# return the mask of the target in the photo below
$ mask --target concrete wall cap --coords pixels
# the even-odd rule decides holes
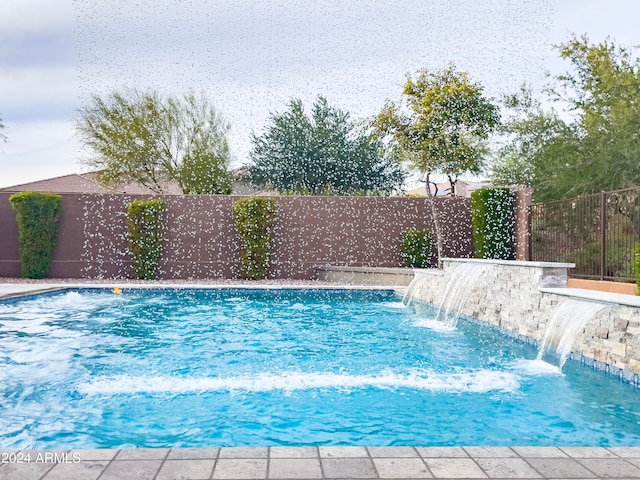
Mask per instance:
[[[461,263],[472,263],[489,264],[513,266],[518,266],[536,268],[575,268],[576,264],[572,263],[548,262],[525,261],[515,260],[480,259],[472,258],[443,258],[442,261]]]
[[[367,266],[363,267],[349,266],[343,266],[323,265],[315,268],[316,270],[349,272],[366,273],[382,273],[406,275],[413,275],[414,270],[409,268],[391,267],[371,267]]]
[[[543,293],[547,293],[579,299],[617,305],[624,305],[634,307],[640,307],[640,297],[623,294],[605,292],[573,288],[539,288],[539,291]]]

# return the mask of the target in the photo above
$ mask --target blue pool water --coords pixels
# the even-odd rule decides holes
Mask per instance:
[[[388,291],[215,289],[211,290],[125,290],[121,296],[97,288],[0,302],[0,448],[189,447],[216,446],[315,445],[576,445],[621,446],[640,445],[640,395],[635,387],[571,361],[561,370],[536,359],[537,348],[505,337],[495,329],[462,319],[454,330],[434,320],[434,311],[425,305],[403,306],[398,295]]]

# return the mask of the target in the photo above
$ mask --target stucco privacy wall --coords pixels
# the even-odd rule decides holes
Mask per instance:
[[[431,208],[425,198],[387,197],[276,197],[278,209],[271,265],[268,274],[269,278],[313,279],[317,266],[326,265],[402,267],[400,252],[401,232],[409,227],[432,228]],[[231,210],[232,203],[242,197],[215,195],[161,195],[166,205],[163,221],[165,226],[161,278],[168,279],[234,278],[237,272],[238,248]],[[55,278],[126,278],[129,273],[126,218],[127,204],[138,197],[118,195],[63,194],[63,208],[58,245],[49,277]],[[445,256],[469,257],[472,253],[469,200],[460,198],[436,199],[436,207],[443,229]],[[18,236],[15,215],[8,200],[9,194],[0,194],[0,277],[20,277]]]
[[[566,288],[567,270],[573,264],[465,259],[444,259],[442,271],[416,270],[416,276],[422,280],[416,283],[414,298],[436,305],[440,304],[446,292],[451,293],[451,280],[457,277],[456,270],[463,267],[479,276],[474,279],[461,277],[464,297],[461,313],[498,327],[509,334],[530,339],[538,343],[542,341],[548,324],[559,305],[570,298],[602,303],[605,307],[594,314],[575,338],[572,349],[575,357],[598,368],[610,371],[636,383],[640,381],[640,299],[633,296],[586,291]],[[470,265],[475,271],[469,270]]]

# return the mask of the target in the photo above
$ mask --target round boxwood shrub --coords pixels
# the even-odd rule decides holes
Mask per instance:
[[[239,273],[240,278],[257,280],[266,278],[270,257],[270,249],[273,236],[276,212],[276,202],[272,199],[261,197],[248,197],[235,201],[232,205],[232,211],[239,240],[240,254],[241,263]]]
[[[514,225],[515,219],[513,210],[514,198],[513,192],[507,188],[482,188],[471,193],[472,234],[473,238],[476,258],[493,259],[512,259],[514,250]]]
[[[128,204],[128,229],[129,243],[132,265],[132,275],[134,279],[155,280],[159,278],[159,264],[162,253],[162,235],[161,214],[164,208],[164,202],[159,199],[139,199]]]
[[[12,207],[16,212],[16,216],[18,227],[22,274],[23,278],[40,279],[45,278],[50,271],[54,252],[56,248],[59,228],[59,222],[62,212],[62,200],[60,195],[37,192],[20,192],[9,197]]]
[[[411,228],[402,232],[401,256],[404,261],[406,266],[416,268],[428,268],[431,255],[432,235],[430,230],[423,230],[415,228]]]

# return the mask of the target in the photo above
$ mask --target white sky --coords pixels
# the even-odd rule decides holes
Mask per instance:
[[[232,126],[230,142],[236,166],[248,160],[251,131],[259,135],[268,121],[269,112],[282,112],[293,96],[310,105],[318,94],[326,96],[331,105],[348,110],[354,120],[376,114],[386,99],[399,100],[406,76],[422,68],[441,68],[451,62],[483,84],[489,97],[515,91],[524,80],[537,87],[545,82],[544,72],[560,73],[565,66],[551,46],[568,40],[570,33],[587,34],[593,43],[609,36],[622,46],[640,45],[640,2],[636,0],[404,0],[396,2],[377,0],[274,0],[138,0],[132,3],[118,0],[24,0],[4,3],[0,20],[0,114],[9,142],[0,144],[0,187],[82,171],[80,146],[74,136],[75,112],[89,94],[106,92],[124,86],[151,87],[176,95],[190,89],[205,90]]]

